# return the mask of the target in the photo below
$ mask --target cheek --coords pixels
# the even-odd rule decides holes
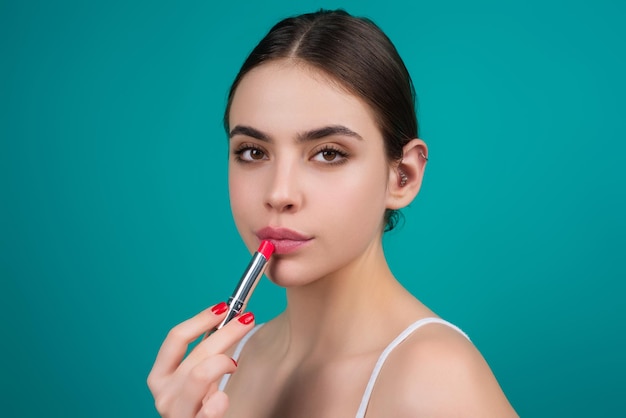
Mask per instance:
[[[382,223],[385,209],[387,180],[386,169],[381,167],[357,167],[343,175],[317,188],[317,200],[324,203],[325,211],[332,215],[330,219],[334,219],[339,231],[349,227],[375,229]]]
[[[254,210],[256,206],[254,202],[260,199],[258,188],[253,181],[249,181],[245,176],[231,174],[229,177],[229,192],[231,211],[238,228],[240,227],[240,222],[247,218]]]

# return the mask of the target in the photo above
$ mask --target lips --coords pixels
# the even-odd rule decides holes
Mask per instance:
[[[286,254],[291,253],[307,245],[313,238],[295,231],[285,228],[266,227],[256,232],[256,234],[260,240],[268,240],[275,246],[275,254]]]

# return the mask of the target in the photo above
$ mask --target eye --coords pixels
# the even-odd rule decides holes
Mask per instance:
[[[326,164],[341,164],[347,162],[348,154],[344,151],[339,149],[332,146],[326,145],[325,147],[317,151],[312,160]]]
[[[259,147],[255,145],[247,144],[243,144],[234,151],[236,160],[243,162],[252,162],[264,160],[268,159],[268,158],[264,150]]]

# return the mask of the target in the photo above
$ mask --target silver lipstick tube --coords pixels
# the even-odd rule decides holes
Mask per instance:
[[[235,289],[227,303],[229,308],[225,318],[215,329],[218,330],[243,311],[250,297],[260,278],[264,272],[268,261],[262,253],[256,251],[239,281]]]

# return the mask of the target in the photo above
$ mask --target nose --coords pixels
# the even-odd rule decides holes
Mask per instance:
[[[302,203],[302,195],[297,170],[294,166],[286,165],[278,166],[273,171],[271,180],[266,194],[265,205],[268,209],[281,213],[298,211]]]

